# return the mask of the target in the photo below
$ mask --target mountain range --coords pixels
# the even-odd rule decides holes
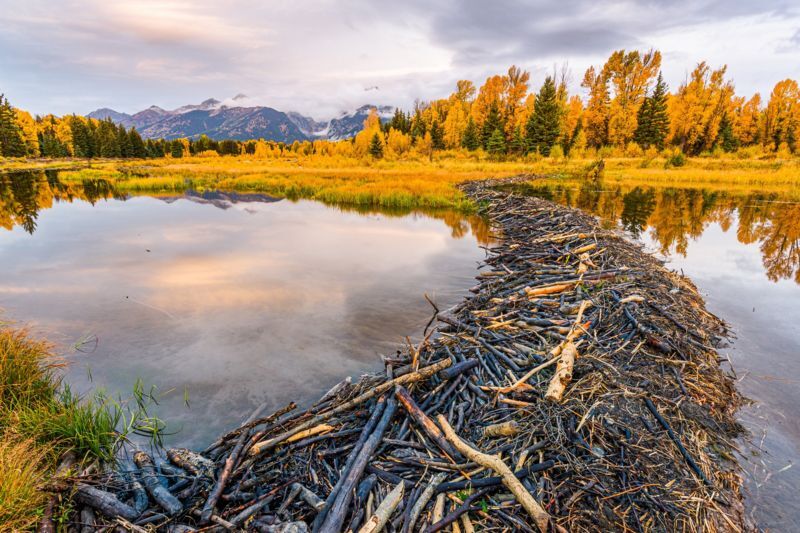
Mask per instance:
[[[339,140],[353,137],[362,129],[364,121],[372,108],[376,108],[382,121],[389,121],[395,109],[389,106],[364,105],[351,112],[344,112],[339,116],[328,121],[318,121],[309,116],[293,111],[283,112],[270,107],[247,105],[248,98],[240,93],[228,104],[224,104],[218,100],[211,98],[197,104],[186,105],[173,110],[166,110],[155,105],[133,114],[122,113],[108,108],[97,109],[88,114],[90,118],[111,120],[126,127],[135,127],[144,138],[158,138],[173,139],[185,137],[195,139],[204,134],[215,140],[230,139],[245,140],[262,138],[266,140],[289,142],[319,139]]]

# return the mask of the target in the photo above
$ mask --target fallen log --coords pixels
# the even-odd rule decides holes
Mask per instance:
[[[142,473],[142,483],[147,491],[154,500],[160,506],[171,516],[180,513],[183,509],[182,503],[165,487],[160,482],[154,468],[154,464],[152,458],[142,451],[134,453],[134,461],[140,469]]]

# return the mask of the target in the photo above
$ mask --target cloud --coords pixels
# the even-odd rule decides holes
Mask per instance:
[[[658,47],[664,55],[665,75],[675,87],[695,62],[706,58],[713,64],[727,63],[739,90],[768,92],[777,80],[797,75],[800,10],[787,0],[745,1],[615,1],[563,0],[559,2],[496,0],[379,2],[363,0],[319,0],[312,5],[281,0],[261,4],[237,0],[221,3],[208,0],[116,0],[31,0],[8,7],[0,0],[0,65],[3,87],[13,103],[39,113],[87,112],[98,106],[131,112],[156,104],[168,109],[214,97],[223,100],[241,92],[249,95],[252,101],[285,110],[296,109],[324,119],[364,103],[410,106],[416,98],[427,99],[445,96],[460,78],[478,82],[514,63],[533,72],[533,86],[539,85],[542,73],[568,60],[576,81],[588,65],[601,63],[613,49]]]

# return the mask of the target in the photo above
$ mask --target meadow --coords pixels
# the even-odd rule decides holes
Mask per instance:
[[[267,193],[281,197],[314,199],[328,204],[406,208],[423,207],[446,207],[469,211],[474,207],[455,186],[466,181],[523,174],[544,175],[550,178],[603,177],[605,184],[652,185],[743,192],[752,191],[777,192],[800,197],[800,158],[788,156],[749,157],[741,155],[712,156],[674,159],[667,153],[649,157],[569,158],[541,157],[502,161],[479,156],[465,156],[460,152],[443,151],[431,159],[383,160],[356,159],[312,155],[262,159],[241,156],[94,162],[88,167],[59,173],[63,180],[107,179],[117,190],[137,194],[173,193],[189,189],[218,189]]]

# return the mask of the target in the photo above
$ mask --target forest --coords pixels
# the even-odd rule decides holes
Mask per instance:
[[[240,155],[263,159],[293,154],[399,160],[413,158],[432,158],[434,151],[473,152],[494,159],[510,160],[544,156],[589,158],[654,156],[665,151],[680,164],[680,157],[737,152],[742,158],[777,155],[790,157],[800,149],[800,89],[796,80],[788,79],[777,82],[766,100],[758,93],[738,96],[724,66],[717,68],[700,61],[683,82],[672,93],[660,74],[662,58],[660,51],[614,51],[603,65],[587,69],[581,83],[584,95],[568,93],[569,72],[566,68],[556,69],[535,88],[529,72],[512,65],[506,73],[488,77],[480,87],[465,79],[458,82],[455,91],[445,99],[416,103],[412,110],[397,109],[391,120],[381,121],[375,112],[365,122],[363,130],[352,139],[339,141],[317,140],[285,144],[262,139],[216,141],[204,136],[194,139],[143,139],[135,129],[77,115],[39,117],[14,107],[0,95],[0,155],[7,158],[171,158]]]

